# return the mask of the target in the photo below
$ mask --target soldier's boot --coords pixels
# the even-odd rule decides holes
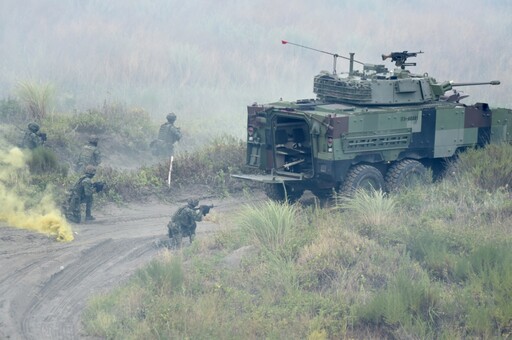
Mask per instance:
[[[89,201],[86,205],[86,212],[85,221],[91,221],[95,220],[91,213],[91,209],[92,203],[89,203]]]
[[[190,234],[189,237],[189,242],[192,243],[195,238],[195,234]]]

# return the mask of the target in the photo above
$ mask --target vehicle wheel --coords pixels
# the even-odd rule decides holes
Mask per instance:
[[[267,196],[271,199],[278,202],[285,202],[287,195],[288,203],[292,204],[296,202],[303,194],[304,190],[295,188],[286,184],[286,194],[285,191],[285,186],[282,184],[265,184],[264,188]]]
[[[402,188],[406,187],[410,187],[418,184],[430,182],[427,177],[427,169],[423,164],[416,160],[409,159],[405,159],[395,163],[388,169],[386,176],[386,187],[388,192],[398,191]]]
[[[374,167],[369,165],[362,164],[354,166],[350,169],[343,183],[342,188],[340,192],[342,196],[353,196],[356,190],[360,189],[367,190],[383,190],[385,184],[384,179],[382,173],[378,169]]]

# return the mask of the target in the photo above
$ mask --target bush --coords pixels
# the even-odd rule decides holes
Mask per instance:
[[[31,173],[34,174],[50,173],[52,172],[61,173],[66,176],[67,172],[67,168],[60,165],[56,155],[51,149],[44,147],[38,147],[30,151],[30,157],[28,161],[28,165]]]
[[[150,167],[143,167],[137,170],[117,170],[110,167],[100,167],[97,172],[95,179],[106,183],[108,189],[105,193],[110,200],[126,202],[147,197],[151,195],[160,195],[168,190],[166,183],[162,179],[158,177],[154,168]]]
[[[194,184],[202,184],[211,186],[220,194],[225,194],[230,191],[234,191],[241,188],[241,184],[239,180],[232,179],[230,175],[235,173],[239,173],[245,164],[245,143],[234,137],[227,135],[221,135],[216,137],[208,144],[192,152],[186,152],[178,154],[174,157],[172,176],[173,176],[173,183],[179,186],[184,186]],[[169,162],[159,164],[159,177],[166,179],[169,171]]]
[[[459,279],[463,280],[464,287],[461,293],[460,299],[467,317],[465,324],[469,334],[485,338],[500,335],[511,330],[512,312],[512,260],[511,245],[508,241],[490,244],[481,244],[466,257],[460,260],[457,267],[457,274]],[[464,314],[458,317],[465,318]]]
[[[403,268],[397,274],[388,284],[387,288],[376,293],[369,303],[355,307],[355,314],[359,317],[362,322],[371,324],[387,331],[389,336],[396,336],[400,338],[436,338],[436,329],[440,314],[441,296],[440,292],[436,285],[429,280],[428,275],[419,271],[410,270]]]
[[[339,208],[349,211],[359,223],[368,228],[368,232],[371,233],[374,228],[378,228],[386,225],[393,221],[395,214],[395,208],[396,204],[393,198],[387,195],[381,190],[375,191],[377,190],[357,190],[353,196],[354,197],[338,197],[336,201]]]
[[[489,144],[481,149],[471,149],[461,154],[456,162],[452,163],[449,171],[453,176],[456,181],[463,182],[465,178],[474,183],[482,189],[490,192],[494,192],[500,188],[505,188],[509,191],[512,191],[511,182],[512,184],[512,145],[507,143],[501,144]]]
[[[300,218],[301,212],[297,205],[281,204],[274,201],[268,201],[261,206],[247,206],[240,214],[240,223],[241,233],[248,239],[251,244],[255,244],[264,251],[287,260],[296,258],[298,254],[298,250],[308,241],[308,233]]]

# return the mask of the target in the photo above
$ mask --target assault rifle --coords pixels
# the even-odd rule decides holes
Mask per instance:
[[[108,190],[108,187],[106,183],[102,181],[98,181],[93,183],[93,186],[96,192],[99,192]]]
[[[202,215],[205,216],[207,215],[214,206],[213,204],[211,205],[201,205],[198,207],[193,209],[201,211]]]
[[[38,132],[37,134],[43,143],[47,141],[47,134],[43,132]]]

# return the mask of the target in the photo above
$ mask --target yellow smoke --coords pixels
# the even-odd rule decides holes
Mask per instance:
[[[59,241],[71,241],[74,239],[72,229],[60,212],[53,199],[49,193],[45,193],[43,197],[34,204],[33,200],[35,195],[28,190],[28,186],[26,178],[27,170],[26,164],[27,160],[27,155],[21,150],[15,147],[7,151],[0,150],[0,222],[4,222],[11,226],[36,231],[54,237]],[[27,209],[27,203],[30,199],[32,202],[31,207]]]

